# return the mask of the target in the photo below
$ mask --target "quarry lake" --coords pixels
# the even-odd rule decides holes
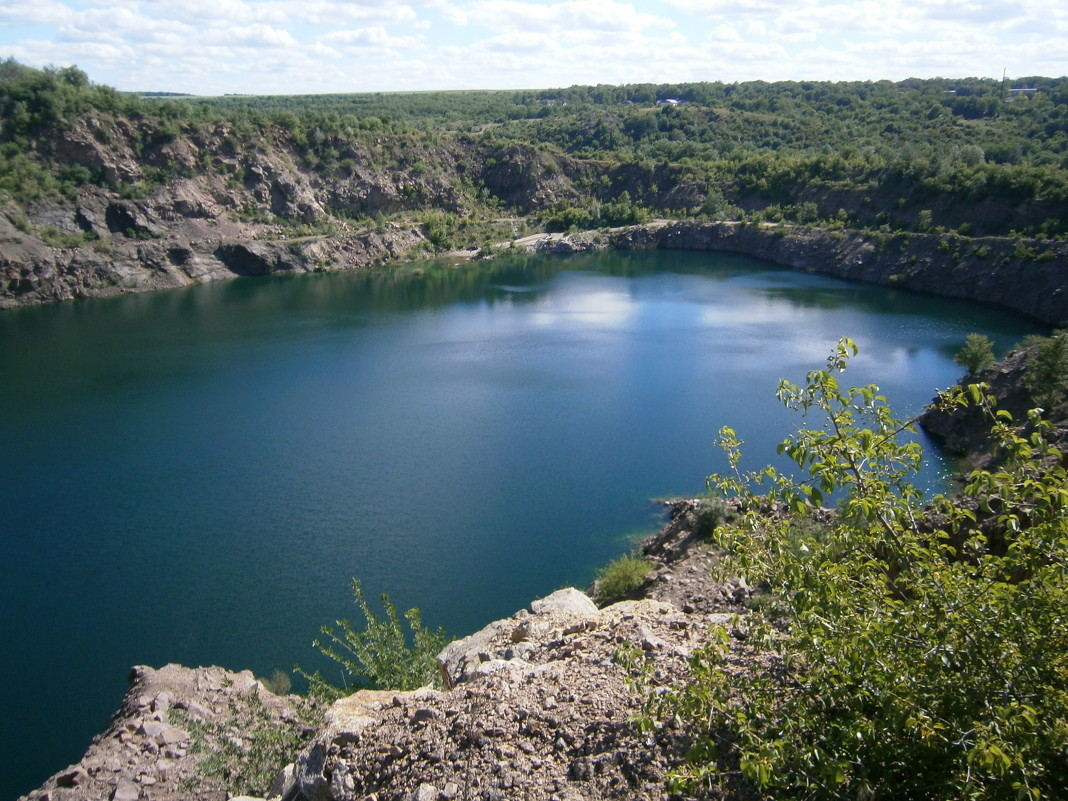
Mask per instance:
[[[130,665],[217,665],[265,674],[299,665],[340,678],[310,645],[322,624],[357,615],[348,582],[360,577],[370,598],[387,591],[400,608],[421,607],[425,621],[460,637],[564,585],[587,586],[597,568],[661,523],[661,497],[702,493],[706,474],[726,467],[713,443],[719,426],[731,425],[745,441],[745,466],[757,468],[773,459],[775,444],[800,422],[774,399],[779,378],[801,382],[846,335],[861,348],[844,380],[850,384],[877,383],[900,415],[915,413],[963,373],[952,359],[970,331],[988,335],[1002,354],[1037,325],[987,307],[834,280],[723,254],[661,251],[564,257],[516,257],[455,269],[439,262],[387,276],[336,274],[237,280],[184,290],[7,311],[0,315],[0,515],[3,534],[0,639],[0,737],[6,765],[0,797],[12,799],[77,759],[120,702]],[[947,467],[930,447],[922,484],[939,487]]]

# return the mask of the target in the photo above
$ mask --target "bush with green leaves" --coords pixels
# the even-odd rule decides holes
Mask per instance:
[[[340,664],[358,689],[366,688],[404,690],[411,690],[426,686],[441,687],[441,681],[436,656],[449,641],[443,629],[430,630],[422,625],[420,610],[413,608],[403,614],[411,637],[405,633],[395,606],[386,593],[380,596],[385,612],[385,617],[379,617],[371,608],[364,594],[359,580],[354,579],[351,586],[355,601],[365,620],[364,629],[357,629],[346,619],[336,621],[337,629],[324,625],[321,630],[327,641],[316,640],[313,644],[324,654]],[[327,698],[342,694],[340,689],[329,686],[318,673],[311,675],[304,674],[311,684],[313,693]]]
[[[714,534],[716,528],[727,520],[729,515],[728,506],[722,498],[703,498],[698,500],[695,509],[695,532],[704,539],[711,539]]]
[[[973,375],[994,364],[995,359],[992,340],[984,335],[976,333],[967,334],[964,346],[954,357],[954,361],[968,371],[969,375]]]
[[[1007,457],[995,470],[971,473],[963,499],[936,498],[927,506],[908,478],[920,461],[919,447],[899,438],[912,424],[896,419],[874,386],[841,390],[837,379],[857,347],[843,339],[823,370],[811,371],[803,388],[783,381],[778,394],[785,405],[822,423],[800,429],[780,446],[801,471],[796,479],[770,467],[752,474],[739,470],[741,442],[730,428],[720,430],[731,471],[709,477],[709,488],[733,499],[744,513],[734,524],[717,528],[725,573],[741,574],[779,596],[785,616],[772,625],[755,612],[748,618],[749,644],[761,650],[768,661],[761,667],[728,672],[724,663],[732,644],[724,631],[692,658],[690,683],[650,698],[651,718],[680,720],[694,738],[688,762],[672,782],[678,788],[697,791],[743,779],[762,797],[820,799],[1063,799],[1068,789],[1068,481],[1059,453],[1048,444],[1049,426],[1032,412],[1025,438],[979,383],[953,393],[945,402],[978,404],[990,416],[994,438]],[[832,497],[838,501],[833,525],[799,545],[790,524]]]
[[[599,601],[603,601],[622,598],[641,587],[653,566],[638,552],[631,552],[613,560],[596,572],[596,594]]]

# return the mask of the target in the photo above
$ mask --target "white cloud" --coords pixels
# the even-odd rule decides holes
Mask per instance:
[[[468,24],[477,25],[501,32],[515,31],[557,34],[579,31],[597,31],[615,33],[626,31],[640,31],[651,28],[671,28],[674,24],[671,19],[638,11],[633,5],[612,0],[567,0],[555,3],[533,3],[514,0],[477,0],[464,8],[464,17]]]
[[[808,4],[803,0],[796,2],[792,0],[668,0],[668,4],[692,15],[717,17],[732,16],[777,16]]]
[[[14,0],[0,5],[0,26],[31,25],[40,25],[55,24],[64,14],[69,13],[69,8],[63,3],[46,0],[39,2],[35,0]]]
[[[297,1],[278,4],[286,9],[287,14],[295,19],[315,24],[336,25],[340,23],[363,22],[373,22],[383,24],[394,24],[411,22],[417,19],[417,13],[411,5],[391,3],[338,2],[330,0],[321,0],[306,3]]]
[[[245,24],[259,20],[256,6],[241,0],[187,0],[181,3],[158,3],[157,19],[174,20],[190,24],[199,25],[218,23]]]
[[[298,42],[289,32],[269,25],[257,23],[251,25],[221,28],[214,28],[202,33],[205,44],[263,47],[298,47]]]
[[[0,6],[0,53],[35,65],[76,63],[94,79],[120,88],[202,92],[299,92],[450,88],[543,88],[580,83],[664,82],[696,80],[866,79],[969,75],[1057,75],[1068,74],[1068,6],[1061,0],[673,0],[354,0],[8,0]]]
[[[420,46],[421,40],[417,37],[396,37],[389,34],[384,26],[374,26],[365,28],[333,31],[321,37],[318,41],[354,49],[413,49]]]

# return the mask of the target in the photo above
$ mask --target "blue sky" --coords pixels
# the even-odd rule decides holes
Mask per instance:
[[[549,88],[576,84],[803,79],[864,80],[936,77],[1068,75],[1068,4],[1061,0],[859,0],[669,0],[657,3],[634,0],[415,0],[405,3],[364,0],[5,0],[0,5],[0,55],[36,66],[77,64],[94,80],[124,90],[158,90],[207,94],[238,93],[300,93],[482,88]]]

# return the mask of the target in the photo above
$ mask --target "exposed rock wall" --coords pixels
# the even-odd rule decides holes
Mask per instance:
[[[578,196],[572,182],[583,172],[577,161],[519,144],[491,147],[456,138],[431,145],[429,140],[400,136],[356,139],[339,144],[344,165],[329,171],[309,165],[287,131],[264,125],[255,142],[239,141],[230,125],[221,123],[162,136],[145,122],[91,115],[54,128],[31,146],[46,163],[82,165],[112,188],[86,183],[71,200],[51,196],[23,207],[0,205],[0,308],[184,286],[238,275],[356,269],[414,257],[427,238],[419,224],[368,231],[368,224],[349,224],[355,218],[433,210],[461,215],[471,212],[475,185],[529,212]],[[316,226],[321,235],[292,238],[298,225]],[[160,174],[176,176],[161,185],[151,184]]]
[[[520,216],[536,215],[591,196],[603,202],[616,198],[619,185],[651,208],[692,209],[700,206],[710,188],[683,168],[606,165],[519,143],[488,143],[475,138],[369,134],[331,143],[339,161],[332,169],[311,163],[286,129],[267,124],[256,130],[254,141],[225,122],[186,126],[181,132],[160,130],[148,121],[93,113],[54,127],[31,144],[32,156],[52,165],[82,165],[111,189],[86,183],[71,201],[52,196],[22,208],[0,207],[0,309],[21,305],[181,286],[226,277],[284,271],[347,270],[410,257],[426,239],[418,227],[366,234],[367,226],[348,227],[347,218],[442,210],[459,216],[491,209],[484,201],[504,205]],[[785,226],[682,222],[555,238],[536,245],[550,250],[650,247],[720,250],[743,253],[799,269],[1003,305],[1054,325],[1068,323],[1068,244],[948,235],[830,231]],[[315,225],[330,235],[287,240],[295,224]],[[607,187],[594,178],[611,176]]]
[[[875,238],[861,233],[771,225],[681,222],[668,225],[623,229],[609,236],[610,248],[669,248],[737,252],[789,267],[854,280],[992,304],[1016,311],[1055,326],[1068,324],[1068,243],[1040,241],[1023,242],[1006,238],[966,238],[953,235],[921,234],[878,234]]]
[[[92,227],[105,230],[97,245],[77,248],[51,247],[18,231],[9,220],[0,214],[0,309],[42,303],[180,287],[239,276],[363,268],[404,257],[426,240],[419,229],[391,229],[384,232],[289,240],[276,235],[264,240],[254,226],[230,220],[192,218],[170,228],[161,225],[157,214],[144,211],[137,204],[111,201],[98,206],[80,205],[76,213]],[[117,226],[144,232],[135,236],[113,235],[108,230]]]
[[[992,422],[982,410],[974,406],[962,408],[944,408],[934,405],[924,411],[918,423],[936,440],[953,453],[964,458],[968,467],[990,468],[999,458],[990,435]],[[996,410],[1008,412],[1015,424],[1029,431],[1028,412],[1039,405],[1028,389],[1026,380],[1027,372],[1038,351],[1036,346],[1014,351],[996,364],[962,380],[962,385],[977,383],[985,384],[996,405]],[[1044,409],[1043,418],[1053,426],[1046,434],[1047,439],[1063,453],[1068,453],[1068,402],[1062,400],[1051,408]]]

